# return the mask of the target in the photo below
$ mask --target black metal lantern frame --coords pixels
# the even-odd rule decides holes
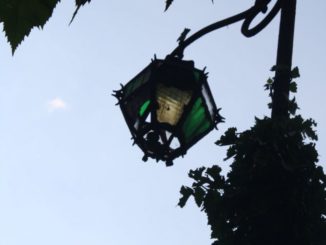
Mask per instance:
[[[211,131],[222,120],[214,101],[207,80],[207,75],[204,70],[195,69],[193,61],[183,61],[179,59],[168,56],[165,60],[154,59],[148,66],[129,82],[119,90],[115,91],[114,95],[117,99],[135,144],[139,146],[145,154],[142,160],[146,161],[150,157],[159,160],[165,161],[168,166],[173,164],[172,162],[176,157],[183,156],[191,146]]]

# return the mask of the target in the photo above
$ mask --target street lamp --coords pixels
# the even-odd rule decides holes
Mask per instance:
[[[155,59],[142,71],[134,78],[119,90],[114,93],[118,100],[122,112],[132,135],[134,141],[142,150],[145,154],[143,158],[146,161],[148,157],[160,160],[165,161],[167,166],[171,166],[175,158],[185,154],[189,148],[213,129],[222,119],[218,112],[209,87],[207,81],[207,75],[203,70],[195,69],[193,61],[185,61],[169,56],[165,60]]]
[[[257,34],[267,26],[281,10],[281,17],[276,67],[272,99],[272,119],[288,117],[289,95],[289,87],[291,76],[292,57],[296,0],[276,0],[274,5],[269,12],[267,7],[272,0],[256,0],[254,5],[248,9],[238,14],[212,24],[203,28],[186,39],[184,37],[180,38],[178,47],[164,60],[155,59],[142,71],[138,75],[119,90],[114,93],[117,99],[134,141],[144,152],[143,160],[147,161],[148,157],[165,161],[167,166],[172,165],[173,159],[185,154],[188,149],[213,129],[222,119],[216,107],[207,82],[207,77],[204,71],[195,68],[193,61],[182,61],[184,49],[195,41],[208,33],[236,22],[243,21],[241,31],[244,36],[251,37]],[[264,18],[252,28],[251,23],[261,13],[265,14]]]

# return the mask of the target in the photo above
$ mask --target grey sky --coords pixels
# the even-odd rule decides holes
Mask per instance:
[[[71,26],[67,26],[74,10],[73,1],[62,1],[55,10],[53,16],[42,31],[35,29],[19,48],[13,58],[3,33],[0,40],[0,245],[151,245],[210,244],[210,233],[205,214],[200,212],[191,200],[184,210],[177,207],[180,185],[191,183],[186,174],[190,169],[219,163],[227,173],[229,164],[222,161],[226,150],[213,144],[228,127],[235,126],[242,131],[253,125],[254,116],[261,117],[270,114],[267,105],[269,99],[263,86],[268,77],[273,76],[269,69],[275,64],[278,26],[278,17],[262,32],[249,40],[240,34],[240,24],[234,25],[208,35],[186,49],[185,58],[194,60],[197,68],[207,67],[210,85],[218,107],[222,107],[221,114],[226,118],[226,122],[192,148],[183,159],[176,159],[174,167],[166,168],[164,164],[153,161],[142,162],[142,153],[137,147],[133,147],[127,127],[111,92],[128,81],[149,63],[155,53],[161,59],[175,48],[177,38],[185,27],[195,31],[210,23],[248,8],[254,1],[216,0],[214,5],[209,1],[196,1],[176,0],[168,12],[163,13],[165,1],[120,1],[116,0],[104,1],[94,0],[91,4],[82,8]],[[326,158],[325,74],[326,40],[326,3],[322,0],[309,1],[298,1],[297,20],[293,64],[300,67],[301,77],[297,80],[299,90],[296,96],[303,116],[314,118],[318,123],[319,140],[317,144],[321,165],[325,166]]]

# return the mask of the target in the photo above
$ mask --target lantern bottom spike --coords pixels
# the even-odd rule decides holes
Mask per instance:
[[[145,163],[146,162],[148,161],[148,156],[145,154],[142,159]]]
[[[166,167],[170,167],[173,166],[173,161],[171,160],[167,160],[166,163]]]

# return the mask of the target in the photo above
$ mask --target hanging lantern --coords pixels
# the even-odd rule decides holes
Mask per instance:
[[[186,154],[187,150],[199,140],[211,131],[222,119],[216,107],[207,82],[207,75],[201,70],[194,68],[194,61],[183,61],[179,59],[169,57],[164,60],[155,59],[142,71],[134,78],[119,90],[115,91],[114,95],[117,99],[134,141],[142,150],[145,154],[142,160],[146,161],[150,157],[159,160],[165,161],[167,166],[173,165],[173,159],[182,155]]]

